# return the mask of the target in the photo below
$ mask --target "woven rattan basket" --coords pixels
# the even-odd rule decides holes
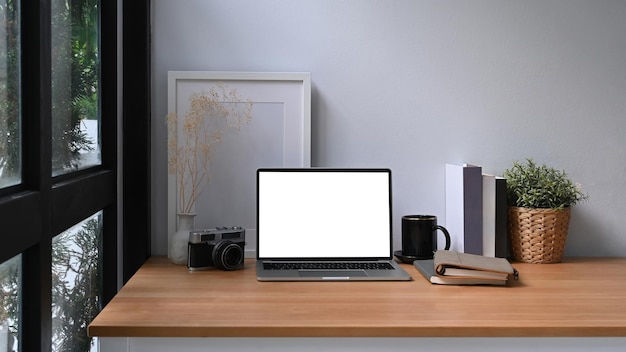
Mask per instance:
[[[561,261],[565,246],[569,223],[570,215],[570,207],[560,210],[527,208],[517,207],[508,207],[508,231],[511,242],[513,256],[515,260],[530,263],[557,263]]]

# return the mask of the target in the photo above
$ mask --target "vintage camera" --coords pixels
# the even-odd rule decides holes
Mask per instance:
[[[188,246],[188,268],[190,271],[203,270],[212,267],[224,270],[234,270],[242,266],[244,258],[245,232],[245,228],[234,226],[236,227],[218,227],[214,229],[190,231]]]

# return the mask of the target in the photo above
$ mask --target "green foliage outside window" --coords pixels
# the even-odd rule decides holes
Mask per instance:
[[[86,221],[78,231],[67,231],[54,238],[52,250],[52,314],[53,352],[85,352],[90,351],[92,339],[87,336],[87,326],[100,311],[100,295],[102,291],[101,282],[102,267],[99,252],[101,245],[101,225],[98,216]]]
[[[53,2],[53,6],[61,6],[53,11],[52,24],[52,33],[64,35],[63,27],[69,27],[68,38],[61,37],[59,40],[68,42],[67,47],[52,47],[52,73],[52,116],[70,116],[69,119],[52,119],[52,128],[53,170],[74,170],[79,168],[79,153],[94,150],[94,143],[81,128],[82,120],[99,119],[99,15],[98,0],[67,0],[63,2]],[[3,6],[0,1],[0,25],[6,30],[6,50],[0,50],[0,63],[5,66],[6,74],[0,75],[0,179],[19,178],[21,173],[20,148],[20,49],[18,0],[5,0]],[[67,69],[58,69],[58,65],[70,67]]]
[[[64,44],[58,48],[54,48],[52,54],[52,98],[52,147],[53,153],[52,170],[78,170],[81,151],[94,151],[93,142],[81,128],[81,120],[98,119],[99,95],[99,69],[98,0],[66,0],[65,4],[61,3],[61,8],[55,8],[59,3],[53,3],[52,31],[59,41]],[[70,38],[63,37],[68,34]]]
[[[61,169],[70,171],[78,168],[79,153],[94,150],[94,144],[81,129],[81,121],[99,118],[100,93],[99,88],[99,15],[98,0],[66,0],[53,2],[52,35],[68,33],[65,39],[68,44],[62,48],[52,46],[52,117],[59,113],[71,119],[51,119],[53,156],[52,165],[53,170]],[[55,236],[52,252],[52,319],[53,351],[74,352],[87,352],[92,348],[92,341],[87,335],[87,326],[100,309],[101,267],[99,251],[101,238],[101,228],[100,215],[85,221],[80,230]],[[20,71],[19,0],[0,0],[0,25],[7,43],[0,50],[0,63],[0,82],[0,188],[6,179],[21,178],[21,128],[29,128],[21,122]],[[19,328],[20,292],[19,259],[0,263],[0,324],[7,325],[12,336],[17,336]],[[54,67],[57,62],[70,67],[57,72]],[[54,31],[57,25],[69,26],[69,31]],[[23,337],[28,338],[28,334],[23,331]],[[22,11],[28,11],[22,3]]]
[[[52,251],[52,320],[53,352],[89,352],[92,345],[92,339],[87,336],[87,326],[95,317],[101,309],[100,293],[102,292],[101,281],[102,269],[100,251],[102,238],[100,216],[95,216],[84,222],[78,230],[67,231],[54,238]],[[16,337],[19,325],[19,260],[11,260],[0,265],[0,324],[7,325],[12,336]]]
[[[17,336],[19,307],[19,271],[20,257],[18,256],[0,264],[0,326],[9,330],[9,336]]]
[[[0,7],[0,24],[3,28],[6,50],[0,50],[0,62],[2,66],[2,75],[0,79],[0,179],[11,179],[17,177],[20,169],[19,110],[19,87],[19,15],[15,0],[6,0]]]

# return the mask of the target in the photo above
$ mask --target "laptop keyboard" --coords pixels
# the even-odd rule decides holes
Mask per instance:
[[[394,268],[390,263],[384,262],[277,262],[273,263],[263,263],[264,269],[267,270],[393,270]]]

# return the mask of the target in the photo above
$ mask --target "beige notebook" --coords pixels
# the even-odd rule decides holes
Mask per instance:
[[[505,258],[489,257],[446,250],[437,250],[434,255],[434,267],[436,275],[440,276],[455,277],[468,277],[489,279],[506,280],[511,274],[517,280],[517,272]]]

